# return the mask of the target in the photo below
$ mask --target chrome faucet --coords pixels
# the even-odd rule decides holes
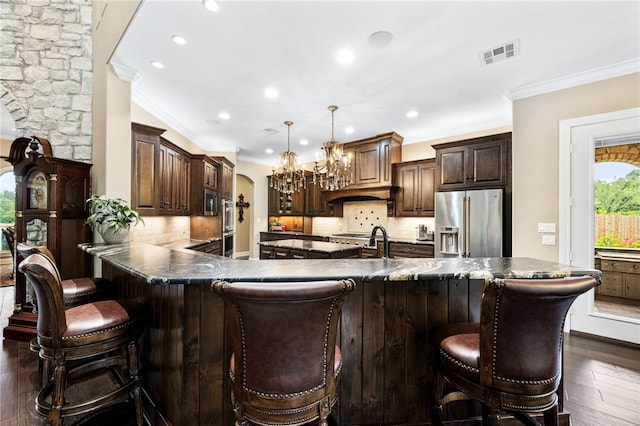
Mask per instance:
[[[389,258],[389,245],[387,233],[384,227],[380,225],[376,225],[373,229],[370,236],[369,245],[371,247],[376,247],[376,241],[375,236],[378,229],[382,232],[383,240],[383,258]]]

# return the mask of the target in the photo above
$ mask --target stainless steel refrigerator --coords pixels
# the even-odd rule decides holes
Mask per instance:
[[[487,190],[478,190],[443,192],[436,193],[435,206],[435,257],[502,257],[503,223],[502,213],[503,197],[502,189],[489,189]]]

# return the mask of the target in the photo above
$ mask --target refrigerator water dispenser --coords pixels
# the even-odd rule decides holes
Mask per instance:
[[[459,252],[459,228],[451,226],[443,226],[439,228],[440,234],[440,254],[450,254],[457,255]]]

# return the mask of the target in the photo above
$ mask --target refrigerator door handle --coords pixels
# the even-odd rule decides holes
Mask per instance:
[[[462,257],[468,257],[469,231],[469,221],[470,223],[469,216],[469,197],[463,195],[462,221],[463,225],[462,240],[461,249]]]

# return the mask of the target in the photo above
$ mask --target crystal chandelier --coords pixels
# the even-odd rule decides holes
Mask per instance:
[[[314,166],[313,183],[320,185],[321,189],[332,191],[341,189],[352,183],[351,162],[351,155],[345,155],[343,151],[343,145],[334,139],[334,112],[339,108],[331,104],[328,108],[331,112],[332,117],[331,140],[324,143],[322,149],[325,154],[325,159],[320,161],[316,161]]]
[[[285,121],[284,123],[288,128],[288,142],[287,151],[280,153],[281,163],[277,169],[274,165],[270,179],[270,187],[276,189],[280,192],[290,194],[296,191],[300,191],[306,188],[306,183],[304,170],[298,167],[297,160],[298,155],[290,150],[290,128],[293,123],[292,121]]]

